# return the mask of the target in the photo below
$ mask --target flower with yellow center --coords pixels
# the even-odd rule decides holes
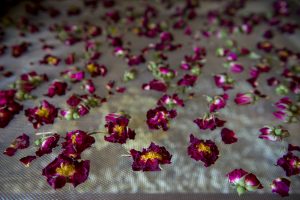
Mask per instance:
[[[48,118],[49,114],[49,110],[47,108],[43,107],[41,108],[40,108],[36,111],[36,115],[39,115],[37,116]]]
[[[56,173],[57,173],[62,176],[67,177],[68,177],[72,176],[75,172],[75,166],[72,164],[68,164],[62,163],[60,167],[56,168]]]
[[[201,152],[207,153],[210,154],[211,152],[211,150],[209,146],[202,143],[201,143],[197,145],[198,151]]]
[[[47,62],[50,64],[54,65],[57,64],[58,60],[57,58],[51,56],[47,58]]]
[[[148,159],[152,160],[155,159],[162,160],[162,157],[159,153],[151,151],[149,152],[148,152],[141,156],[141,160],[145,161],[145,163]]]
[[[98,71],[97,70],[97,68],[95,64],[92,63],[87,65],[87,70],[91,73]]]

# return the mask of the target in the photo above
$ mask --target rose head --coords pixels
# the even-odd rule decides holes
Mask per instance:
[[[238,93],[235,98],[234,100],[237,105],[245,105],[252,104],[257,100],[257,96],[255,94],[251,93]]]
[[[40,106],[39,107],[29,108],[26,110],[25,111],[25,116],[27,116],[29,121],[32,123],[34,128],[36,129],[45,124],[53,124],[55,119],[57,116],[58,112],[58,108],[48,102],[49,101],[43,100]]]
[[[89,173],[90,166],[90,162],[89,160],[81,161],[73,160],[73,159],[63,155],[59,155],[58,157],[46,166],[43,170],[42,174],[47,177],[47,181],[50,186],[55,189],[58,189],[64,187],[66,183],[72,183],[74,187],[86,181],[88,177]]]
[[[273,181],[271,185],[272,191],[274,193],[276,193],[282,197],[289,196],[289,192],[290,184],[291,183],[289,179],[283,178],[278,178],[274,180]]]
[[[288,122],[294,122],[298,121],[297,117],[298,118],[300,114],[300,106],[292,102],[288,97],[283,97],[285,98],[281,98],[278,102],[275,103],[276,108],[277,106],[278,111],[274,112],[273,115],[277,118],[283,121]]]
[[[75,130],[67,133],[65,138],[65,142],[62,143],[62,147],[64,150],[62,154],[69,157],[76,158],[80,158],[82,152],[88,148],[92,146],[91,145],[95,143],[95,140],[93,136],[89,135],[85,132],[80,130]]]
[[[177,113],[176,110],[172,110],[168,111],[165,107],[161,106],[160,106],[153,109],[148,110],[147,113],[147,122],[149,129],[158,129],[162,128],[164,130],[162,131],[167,131],[169,128],[169,120],[176,117]]]
[[[188,147],[187,152],[188,150],[188,155],[193,159],[197,161],[199,161],[199,160],[203,162],[205,167],[209,167],[211,165],[215,163],[219,156],[219,152],[218,148],[214,142],[210,140],[201,140],[197,138],[193,135],[191,133],[190,138],[190,144]]]
[[[209,104],[209,108],[210,112],[215,112],[225,107],[226,105],[226,101],[227,101],[229,97],[225,92],[225,94],[217,96],[212,97],[208,97],[207,95],[207,100]]]
[[[204,130],[208,129],[213,130],[217,128],[218,127],[223,127],[226,122],[226,121],[220,119],[216,117],[215,116],[215,115],[210,113],[206,113],[203,118],[198,118],[193,121],[196,125],[197,124],[200,129]]]
[[[154,79],[148,83],[143,84],[142,87],[143,90],[153,90],[161,92],[166,92],[168,88],[168,86],[166,85],[167,84],[159,80]]]
[[[87,71],[91,74],[91,77],[104,76],[107,74],[107,70],[106,66],[97,64],[98,63],[91,62],[87,64],[86,67]]]
[[[142,152],[132,149],[131,148],[130,153],[133,159],[132,169],[135,171],[160,171],[160,165],[166,164],[170,164],[171,162],[172,155],[163,147],[157,145],[152,142],[148,148],[147,149],[143,149]]]
[[[47,95],[46,93],[45,95],[49,97],[52,97],[56,95],[61,96],[65,94],[67,88],[67,84],[68,83],[59,81],[55,81],[49,86],[48,91]]]
[[[293,154],[292,152],[288,152],[288,153],[284,155],[280,158],[277,161],[277,165],[284,169],[285,173],[286,171],[286,176],[290,176],[299,174],[300,172],[300,158]]]
[[[288,130],[285,129],[281,126],[279,126],[273,127],[266,126],[260,129],[261,135],[260,133],[259,138],[266,140],[273,141],[280,141],[284,138],[288,137],[289,135],[289,134]]]
[[[184,102],[183,100],[179,98],[178,94],[173,94],[172,96],[168,95],[164,94],[166,95],[164,95],[158,100],[157,105],[162,106],[166,106],[167,108],[171,108],[171,109],[175,107],[175,106],[179,106],[183,107],[184,106]]]
[[[40,143],[39,148],[35,153],[36,153],[36,155],[40,157],[46,154],[48,154],[52,152],[52,149],[58,146],[57,144],[60,138],[60,135],[59,135],[55,133],[55,134],[52,135],[47,137],[44,140],[42,137],[41,141],[37,141]]]
[[[234,85],[234,83],[235,81],[230,77],[229,76],[227,73],[223,73],[221,74],[215,75],[214,78],[215,84],[218,88],[222,88],[225,91],[231,89],[233,89]]]
[[[198,77],[194,75],[185,74],[187,75],[183,75],[185,76],[177,82],[177,85],[180,86],[188,87],[192,87],[194,86],[196,82]]]
[[[127,139],[134,139],[135,137],[135,131],[130,129],[128,126],[129,120],[125,115],[120,115],[112,113],[106,116],[106,122],[105,127],[107,128],[109,136],[105,136],[104,139],[109,142],[115,143],[119,143],[121,144],[126,143]]]

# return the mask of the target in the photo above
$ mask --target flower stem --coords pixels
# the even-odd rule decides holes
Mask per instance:
[[[55,133],[51,131],[47,132],[39,132],[34,134],[38,136],[41,135],[47,135]]]
[[[93,135],[98,133],[102,133],[107,134],[107,131],[94,131],[87,134],[89,135]]]

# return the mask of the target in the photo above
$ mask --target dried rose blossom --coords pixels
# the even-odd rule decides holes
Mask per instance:
[[[102,65],[100,65],[94,62],[91,62],[87,64],[86,67],[87,71],[91,74],[92,77],[103,76],[105,76],[107,74],[107,70],[106,66]]]
[[[27,52],[28,48],[28,47],[30,44],[31,43],[23,42],[22,43],[15,45],[14,45],[10,48],[12,49],[11,52],[12,56],[15,57],[20,57],[23,53]]]
[[[152,73],[155,78],[160,79],[166,81],[172,80],[177,74],[177,72],[166,65],[159,63],[155,63],[157,62],[150,61],[148,65],[148,68]]]
[[[271,185],[272,191],[274,193],[276,193],[282,197],[289,196],[289,192],[290,184],[291,183],[289,179],[285,178],[277,178],[274,180],[273,181]]]
[[[15,154],[18,149],[24,149],[28,147],[29,147],[30,143],[29,142],[29,136],[24,133],[22,135],[18,136],[4,152],[3,154],[7,155],[8,156],[13,156]]]
[[[172,95],[166,95],[168,94],[163,95],[157,102],[157,105],[162,106],[166,106],[166,107],[171,109],[175,107],[176,106],[184,107],[184,102],[180,97],[179,99],[178,93],[177,95],[176,93],[171,96]]]
[[[42,64],[50,65],[54,66],[57,66],[60,62],[61,59],[55,56],[48,54],[47,55],[46,54],[40,62]]]
[[[277,165],[284,169],[286,176],[290,176],[299,174],[300,172],[300,158],[295,155],[291,152],[288,152],[288,153],[284,155],[280,158],[277,161]]]
[[[219,156],[219,152],[218,148],[214,142],[210,140],[204,140],[206,141],[196,138],[192,133],[190,136],[190,145],[189,145],[187,150],[190,157],[197,161],[201,161],[203,162],[205,167],[208,167],[215,163]]]
[[[129,66],[139,65],[140,64],[145,62],[146,61],[143,55],[141,54],[139,55],[137,55],[127,56],[126,60]]]
[[[194,75],[193,75],[185,74],[187,75],[183,75],[185,76],[177,82],[178,87],[179,86],[192,87],[194,86],[196,82],[198,77]]]
[[[223,73],[221,74],[215,75],[214,78],[215,83],[218,88],[222,88],[225,91],[231,89],[233,89],[234,85],[234,83],[235,81],[230,77],[229,76],[227,73]]]
[[[288,130],[285,129],[281,126],[279,126],[273,127],[266,126],[260,129],[261,135],[260,133],[259,138],[266,140],[273,141],[280,141],[284,138],[288,137],[289,135],[289,134]]]
[[[69,65],[73,65],[75,63],[76,59],[77,58],[75,53],[72,53],[68,54],[67,58],[65,58],[64,62],[65,60],[65,64]]]
[[[230,144],[234,143],[238,141],[238,137],[237,139],[235,132],[227,128],[223,128],[221,131],[221,133],[222,141],[226,144]]]
[[[206,100],[207,100],[209,104],[209,108],[210,112],[215,112],[225,107],[226,105],[226,101],[227,101],[229,97],[228,94],[225,93],[225,94],[212,97],[207,96]]]
[[[175,118],[177,114],[176,110],[168,110],[164,107],[162,106],[158,106],[157,108],[151,109],[147,111],[147,122],[149,129],[158,129],[162,128],[164,130],[162,131],[167,131],[169,128],[169,120]]]
[[[228,179],[231,184],[236,187],[238,194],[241,195],[247,191],[254,191],[258,189],[262,189],[263,187],[262,185],[255,175],[251,173],[249,173],[242,169],[236,169],[227,174]]]
[[[65,142],[62,143],[62,147],[64,150],[62,153],[63,155],[74,158],[79,158],[81,157],[81,153],[88,148],[92,146],[91,145],[95,143],[95,140],[93,136],[89,135],[85,132],[80,130],[75,130],[67,133],[65,138]]]
[[[196,125],[197,124],[200,129],[204,130],[208,129],[213,130],[217,128],[218,127],[223,127],[226,122],[226,121],[220,119],[215,116],[214,114],[210,113],[206,113],[203,118],[198,118],[193,121]]]
[[[48,89],[48,93],[46,94],[45,95],[45,96],[52,97],[56,95],[61,96],[65,94],[66,92],[67,87],[67,83],[66,82],[58,81],[56,81],[56,80],[52,82]]]
[[[168,88],[168,87],[165,82],[158,80],[154,79],[148,83],[143,84],[142,86],[143,90],[153,90],[161,92],[166,92]]]
[[[129,122],[129,118],[125,115],[124,115],[112,113],[110,114],[108,114],[105,118],[106,122],[105,127],[107,128],[108,132],[109,135],[104,137],[105,140],[109,142],[122,144],[126,143],[127,139],[134,139],[135,137],[135,131],[130,129],[128,126]]]
[[[14,81],[16,82],[12,84],[12,88],[16,89],[17,90],[16,97],[19,100],[23,100],[32,98],[32,96],[30,94],[31,91],[35,89],[41,84],[44,82],[48,81],[48,78],[46,74],[37,74],[37,72],[33,71],[20,75],[20,80]]]
[[[25,116],[27,116],[29,121],[32,123],[34,128],[36,129],[45,124],[53,124],[55,119],[57,116],[58,112],[58,108],[48,102],[49,101],[43,100],[40,106],[39,107],[29,108],[26,110],[25,111]]]
[[[141,152],[133,149],[130,150],[130,153],[133,159],[132,169],[135,171],[159,171],[161,170],[160,165],[169,164],[171,164],[171,160],[172,156],[165,148],[166,147],[159,146],[152,142],[151,142],[150,146],[146,149],[144,148]]]
[[[61,71],[61,76],[68,80],[72,81],[73,82],[78,82],[83,80],[85,76],[85,72],[76,67],[71,67],[73,68],[70,68],[62,72]]]
[[[258,97],[253,93],[247,92],[249,93],[238,93],[235,98],[234,100],[237,105],[247,105],[252,104],[256,101]]]
[[[26,166],[24,167],[29,167],[32,161],[36,159],[36,156],[28,156],[21,158],[20,161],[21,162]]]
[[[52,149],[58,146],[57,144],[60,138],[60,135],[59,135],[55,133],[55,134],[45,137],[47,138],[42,138],[39,140],[37,140],[39,148],[38,149],[35,153],[36,153],[36,155],[40,157],[46,154],[48,154],[52,152]]]
[[[240,73],[244,71],[244,69],[243,65],[236,63],[232,62],[229,64],[229,68],[232,73]]]
[[[82,86],[85,90],[86,91],[91,94],[95,93],[96,89],[94,83],[91,79],[87,79],[89,80],[85,80],[83,83],[83,86]]]
[[[264,42],[260,42],[257,44],[257,48],[264,51],[268,53],[272,51],[273,47],[272,43],[268,41],[262,41]]]
[[[73,159],[63,155],[59,155],[58,157],[46,166],[43,170],[42,174],[47,177],[47,181],[50,186],[55,189],[58,189],[64,187],[66,183],[72,183],[74,187],[86,181],[88,177],[89,173],[90,165],[90,161],[88,160],[81,161],[73,160]]]
[[[277,49],[276,52],[279,59],[283,62],[287,62],[290,57],[291,57],[293,53],[289,50],[285,48],[281,48],[283,49]]]
[[[289,123],[293,122],[297,122],[300,114],[300,106],[299,106],[291,101],[288,97],[283,97],[285,98],[282,98],[278,101],[275,104],[275,105],[278,110],[279,111],[273,112],[273,115],[277,118],[281,120]]]

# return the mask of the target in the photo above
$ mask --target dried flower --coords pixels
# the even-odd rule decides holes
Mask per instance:
[[[288,153],[284,155],[280,158],[277,161],[277,165],[281,167],[285,170],[286,174],[286,176],[289,176],[296,175],[300,173],[300,158],[295,155],[291,152],[288,152]]]
[[[129,122],[129,118],[125,115],[123,115],[111,113],[112,114],[109,114],[105,117],[106,121],[105,127],[107,128],[109,136],[105,136],[104,139],[109,142],[122,144],[126,143],[127,139],[134,139],[135,137],[135,131],[130,129],[128,126]]]
[[[45,124],[53,124],[55,119],[57,116],[58,112],[58,108],[48,102],[49,101],[43,100],[40,106],[39,107],[29,108],[26,110],[25,111],[25,116],[27,116],[29,121],[32,123],[34,128],[36,129]]]
[[[284,138],[288,137],[289,135],[289,134],[288,130],[285,129],[281,126],[279,126],[273,127],[266,126],[260,129],[261,135],[260,133],[259,138],[266,140],[273,141],[280,141]]]
[[[148,110],[147,113],[147,122],[149,129],[158,129],[162,128],[164,130],[162,131],[167,131],[169,128],[169,120],[176,117],[177,113],[176,110],[172,110],[168,111],[165,107],[161,106],[160,106],[153,109]]]
[[[57,189],[64,187],[66,183],[72,183],[74,187],[86,181],[88,177],[89,174],[90,162],[89,160],[81,161],[73,160],[73,159],[63,155],[59,155],[59,156],[45,167],[42,174],[47,177],[47,181],[52,188]]]
[[[271,183],[272,192],[275,193],[279,194],[281,197],[289,196],[289,192],[290,184],[291,183],[289,179],[285,178],[275,178],[277,179],[273,180],[272,185]]]
[[[187,150],[190,157],[197,161],[199,161],[199,160],[203,162],[205,167],[209,167],[211,165],[215,163],[219,156],[219,152],[218,148],[214,142],[210,140],[204,140],[206,141],[196,138],[192,133],[190,136],[190,145],[189,145]]]
[[[198,125],[199,128],[204,130],[208,129],[213,130],[217,128],[218,127],[223,127],[226,122],[226,121],[220,119],[216,117],[215,116],[214,114],[210,113],[206,113],[203,118],[198,118],[193,121],[194,123]]]
[[[171,160],[172,156],[165,148],[166,147],[159,146],[152,142],[151,142],[150,146],[146,149],[143,149],[142,152],[132,149],[131,148],[130,153],[133,159],[132,169],[135,171],[160,171],[160,165],[169,164],[171,164]]]

